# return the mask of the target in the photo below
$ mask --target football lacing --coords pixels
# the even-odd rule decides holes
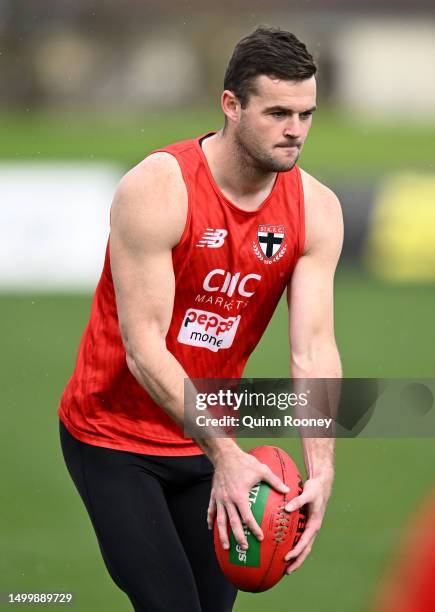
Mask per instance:
[[[281,511],[277,513],[275,523],[275,528],[273,541],[277,542],[281,542],[285,540],[289,526],[289,517],[288,513],[284,511],[285,506],[279,506],[277,509]]]

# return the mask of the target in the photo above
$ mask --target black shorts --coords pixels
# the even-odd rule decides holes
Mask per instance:
[[[136,612],[226,612],[232,610],[237,591],[226,579],[219,568],[214,551],[212,532],[208,529],[206,519],[214,467],[205,455],[181,457],[146,455],[104,448],[84,443],[72,436],[60,421],[61,446],[67,467],[90,516],[106,566],[113,580],[128,596]]]

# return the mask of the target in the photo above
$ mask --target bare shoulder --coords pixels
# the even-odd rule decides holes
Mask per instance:
[[[337,196],[332,190],[304,170],[300,169],[305,199],[307,202],[329,210],[333,209],[340,210],[340,204]]]
[[[112,206],[111,225],[112,232],[126,232],[132,239],[136,237],[138,241],[154,233],[172,247],[178,243],[186,222],[188,203],[187,191],[179,164],[173,155],[163,152],[159,152],[150,155],[124,175],[117,187]]]
[[[318,248],[324,248],[330,251],[337,253],[337,258],[341,250],[343,239],[343,221],[341,205],[337,196],[332,190],[305,171],[301,169],[301,176],[304,193],[305,207],[306,243],[305,252],[309,252]]]

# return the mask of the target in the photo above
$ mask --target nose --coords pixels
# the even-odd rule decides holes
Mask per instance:
[[[301,122],[298,115],[295,114],[288,118],[285,126],[284,133],[284,137],[291,138],[295,139],[300,138],[301,134]]]

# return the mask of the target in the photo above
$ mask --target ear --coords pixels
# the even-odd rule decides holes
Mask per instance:
[[[240,116],[241,107],[240,102],[236,95],[230,90],[224,90],[221,97],[221,106],[224,113],[229,123],[235,123],[239,120]]]

